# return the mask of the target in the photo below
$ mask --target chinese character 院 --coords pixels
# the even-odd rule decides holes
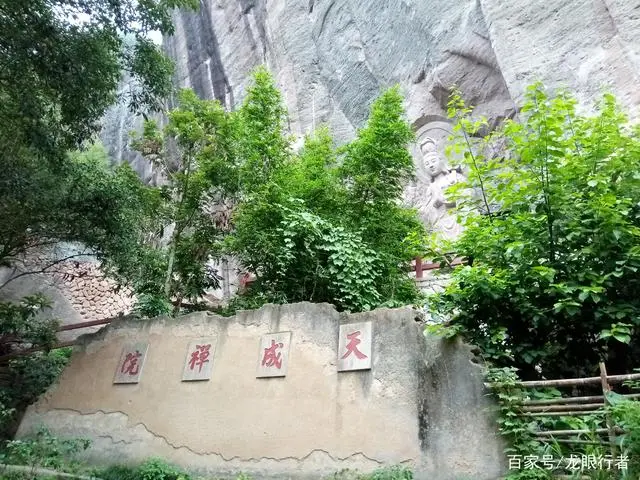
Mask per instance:
[[[139,358],[143,355],[136,349],[135,353],[130,352],[126,354],[125,359],[121,367],[121,373],[126,374],[133,376],[138,375],[140,366],[138,362]]]

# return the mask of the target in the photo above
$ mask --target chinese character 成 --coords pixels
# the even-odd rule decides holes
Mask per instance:
[[[138,360],[142,355],[137,349],[134,353],[127,353],[124,361],[121,368],[121,373],[127,373],[133,376],[138,374],[140,366]]]
[[[262,366],[266,366],[269,367],[274,366],[278,369],[282,367],[281,353],[275,351],[279,348],[283,348],[283,343],[276,343],[272,338],[270,347],[264,349],[264,353],[262,361]]]
[[[189,366],[191,370],[194,370],[197,365],[200,373],[205,363],[209,362],[208,358],[210,354],[209,352],[211,347],[211,343],[206,345],[196,345],[196,350],[191,353],[191,358],[189,362]]]
[[[347,351],[342,357],[344,359],[348,357],[352,352],[360,360],[367,358],[367,356],[357,349],[357,345],[361,343],[361,340],[357,338],[361,333],[360,331],[356,331],[352,333],[346,335],[350,342],[346,345]]]

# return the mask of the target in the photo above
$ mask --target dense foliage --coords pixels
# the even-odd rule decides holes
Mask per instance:
[[[0,266],[20,266],[21,259],[26,255],[34,255],[61,241],[79,242],[87,247],[87,252],[94,252],[100,257],[111,255],[115,261],[137,245],[147,203],[146,190],[135,173],[128,164],[123,164],[114,169],[109,166],[108,157],[104,148],[97,144],[87,150],[66,155],[61,164],[54,167],[45,162],[39,162],[34,158],[26,158],[6,165],[0,183],[0,246]]]
[[[0,126],[1,161],[3,165],[26,151],[48,162],[61,157],[65,151],[75,148],[97,131],[99,119],[116,98],[116,89],[124,68],[139,86],[130,92],[131,105],[135,107],[152,107],[171,91],[172,64],[148,37],[149,32],[173,33],[170,12],[173,7],[183,6],[196,7],[198,2],[191,0],[110,1],[106,0],[40,0],[28,1],[0,0],[0,117],[4,120]]]
[[[109,166],[106,151],[98,144],[85,151],[68,154],[56,165],[28,156],[17,158],[5,165],[0,183],[0,265],[12,269],[0,284],[0,294],[11,290],[12,282],[26,275],[42,272],[54,272],[61,261],[74,258],[78,253],[66,255],[51,254],[54,246],[62,241],[79,242],[86,248],[80,253],[94,253],[100,259],[108,258],[111,264],[126,263],[137,250],[144,226],[142,220],[147,217],[148,193],[132,169],[126,163],[114,169]],[[15,302],[0,302],[0,356],[31,347],[51,348],[55,344],[58,322],[39,314],[51,304],[45,297],[35,293]],[[64,365],[56,355],[36,354],[14,362],[10,369],[11,378],[3,383],[1,403],[3,411],[12,411],[4,418],[7,431],[11,433],[16,415],[39,396],[53,381]],[[24,263],[38,257],[41,263]]]
[[[137,146],[149,158],[163,166],[170,182],[163,190],[161,210],[169,213],[161,224],[173,226],[169,241],[152,249],[155,261],[142,259],[129,265],[142,265],[139,276],[151,288],[136,290],[155,299],[154,306],[185,298],[194,300],[217,281],[208,279],[207,262],[227,255],[237,257],[245,269],[258,278],[248,295],[236,301],[237,306],[258,306],[266,301],[285,302],[307,301],[335,303],[340,309],[367,310],[378,306],[407,304],[418,299],[418,291],[406,273],[410,260],[419,252],[425,232],[415,212],[399,205],[403,186],[413,173],[413,164],[407,147],[414,135],[403,116],[402,99],[397,89],[389,89],[374,103],[368,123],[353,142],[337,150],[326,127],[308,137],[302,151],[294,154],[285,131],[286,109],[269,73],[261,67],[254,73],[253,83],[240,110],[226,113],[218,102],[199,100],[190,90],[182,93],[179,107],[171,113],[164,135],[150,122]],[[147,268],[152,264],[155,268],[153,276]]]
[[[151,31],[170,35],[173,30],[170,13],[175,6],[198,6],[193,0],[108,1],[104,0],[40,0],[28,2],[0,0],[0,117],[0,161],[3,173],[0,184],[0,266],[20,267],[19,276],[31,273],[20,265],[21,258],[37,254],[41,249],[62,241],[79,241],[101,257],[115,255],[114,263],[130,257],[130,249],[137,245],[140,203],[142,192],[140,182],[130,168],[123,166],[114,172],[109,169],[106,153],[97,148],[81,154],[67,155],[70,150],[85,147],[85,142],[93,140],[103,113],[116,99],[117,87],[123,73],[132,79],[132,87],[127,93],[131,107],[136,110],[154,110],[171,91],[172,64],[149,38]]]
[[[123,283],[130,283],[140,296],[139,311],[147,315],[177,313],[183,300],[196,301],[207,289],[218,287],[220,276],[210,267],[210,262],[220,257],[222,237],[229,229],[222,213],[209,209],[214,202],[222,202],[238,188],[239,171],[234,162],[235,145],[234,140],[237,130],[236,114],[226,112],[218,101],[202,101],[190,90],[183,90],[179,97],[179,106],[168,114],[168,124],[162,132],[153,121],[147,122],[142,136],[135,141],[136,147],[164,173],[167,184],[157,189],[148,189],[149,198],[153,198],[152,214],[146,222],[146,237],[141,243],[137,256],[131,257],[127,263],[120,262],[113,271]],[[176,303],[175,309],[170,306],[172,302]]]
[[[230,242],[232,249],[258,278],[256,289],[276,300],[284,302],[307,301],[335,303],[340,309],[357,311],[368,310],[382,305],[395,306],[417,301],[418,293],[406,270],[412,258],[419,252],[425,232],[414,211],[401,206],[400,199],[404,183],[413,175],[413,164],[407,147],[413,136],[409,126],[403,117],[402,99],[397,89],[393,88],[383,93],[373,104],[369,121],[354,141],[339,149],[334,148],[329,132],[324,129],[307,138],[303,150],[270,173],[262,188],[252,193],[251,199],[240,206],[234,219],[235,231]]]
[[[506,480],[552,480],[562,474],[595,480],[622,480],[638,478],[640,471],[640,402],[613,392],[606,392],[607,405],[587,411],[557,412],[552,416],[540,411],[532,416],[523,413],[523,402],[558,401],[567,394],[556,388],[523,388],[513,367],[489,368],[487,378],[492,383],[492,394],[496,398],[499,408],[498,423],[500,432],[507,442],[505,452],[510,459]],[[599,432],[608,424],[619,427],[612,445],[612,437],[606,438]],[[540,432],[574,431],[570,438],[560,435],[536,435]],[[572,461],[559,462],[571,458],[578,458],[579,462]],[[575,403],[568,408],[580,408]]]
[[[71,350],[66,348],[42,352],[38,352],[11,360],[3,369],[2,380],[0,387],[0,439],[7,439],[12,438],[16,431],[23,412],[26,408],[37,400],[58,378],[70,358]]]
[[[458,94],[452,97],[449,114],[456,120],[454,152],[462,153],[469,180],[453,188],[465,231],[453,245],[445,249],[467,258],[467,265],[453,270],[451,284],[432,304],[439,315],[452,315],[449,327],[481,347],[487,358],[499,366],[517,366],[522,378],[590,376],[597,372],[598,361],[604,358],[611,373],[631,371],[640,362],[638,343],[640,310],[640,128],[629,125],[610,94],[604,97],[595,116],[589,117],[575,113],[575,100],[565,93],[549,98],[540,84],[530,87],[519,121],[507,121],[502,128],[480,141],[476,137],[488,128],[485,120],[474,120]]]

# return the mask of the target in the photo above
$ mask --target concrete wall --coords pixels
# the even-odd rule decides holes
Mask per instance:
[[[408,464],[415,469],[417,479],[495,479],[502,470],[502,449],[482,386],[481,368],[474,363],[468,347],[424,337],[412,309],[383,309],[361,314],[339,314],[331,305],[305,303],[282,306],[268,305],[256,311],[240,312],[236,317],[224,318],[200,312],[177,319],[120,320],[94,334],[84,335],[58,385],[52,388],[26,414],[17,436],[24,436],[43,422],[60,435],[94,439],[88,459],[97,463],[138,462],[150,456],[159,456],[203,474],[228,474],[243,471],[260,478],[317,478],[347,467],[369,472],[386,464]],[[373,361],[371,371],[336,372],[339,324],[369,321],[373,324]],[[288,373],[284,378],[256,378],[259,336],[278,331],[292,331]],[[204,337],[217,338],[211,380],[199,382],[181,382],[187,346],[192,340]],[[124,342],[150,342],[140,384],[118,385],[112,384]]]

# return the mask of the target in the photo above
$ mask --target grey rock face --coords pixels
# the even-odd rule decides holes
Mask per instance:
[[[108,109],[102,120],[102,129],[99,135],[107,150],[110,158],[117,164],[128,162],[144,182],[150,182],[153,176],[152,165],[137,152],[131,148],[130,139],[130,131],[142,131],[143,123],[143,117],[134,114],[129,110],[126,98],[127,90],[133,87],[131,79],[125,76],[120,83],[118,94],[120,99],[117,103]]]
[[[446,105],[449,86],[458,85],[467,101],[493,121],[514,115],[526,86],[538,78],[551,87],[564,86],[574,89],[583,103],[590,104],[605,88],[613,92],[629,108],[640,103],[640,5],[640,0],[456,0],[370,0],[358,2],[347,0],[202,0],[199,12],[175,12],[176,35],[165,39],[165,50],[177,61],[176,85],[192,87],[204,98],[216,98],[232,109],[242,100],[252,68],[265,62],[275,75],[289,109],[292,134],[303,135],[322,123],[329,123],[338,142],[348,141],[363,124],[372,101],[386,87],[399,83],[406,97],[407,115],[418,136],[414,154],[419,180],[407,188],[407,202],[417,205],[425,222],[441,225],[440,214],[431,207],[432,179],[422,170],[419,146],[428,136],[442,147],[446,134],[434,139],[433,132],[446,130]],[[149,174],[148,168],[125,147],[123,130],[133,124],[122,111],[115,111],[103,138],[117,159],[132,161],[138,171]],[[440,230],[453,234],[449,218]]]
[[[167,50],[178,64],[177,84],[194,88],[200,95],[217,98],[232,108],[242,98],[251,69],[265,62],[274,73],[284,94],[290,113],[293,133],[302,134],[322,122],[329,122],[339,139],[348,140],[366,119],[370,104],[382,89],[397,83],[401,84],[408,99],[409,117],[417,127],[443,115],[449,86],[456,82],[463,89],[471,101],[495,116],[507,115],[513,106],[494,53],[481,6],[472,0],[453,7],[448,2],[386,1],[352,2],[344,0],[285,1],[275,2],[238,0],[219,2],[204,1],[198,13],[180,12],[175,13],[176,35],[165,40]]]

